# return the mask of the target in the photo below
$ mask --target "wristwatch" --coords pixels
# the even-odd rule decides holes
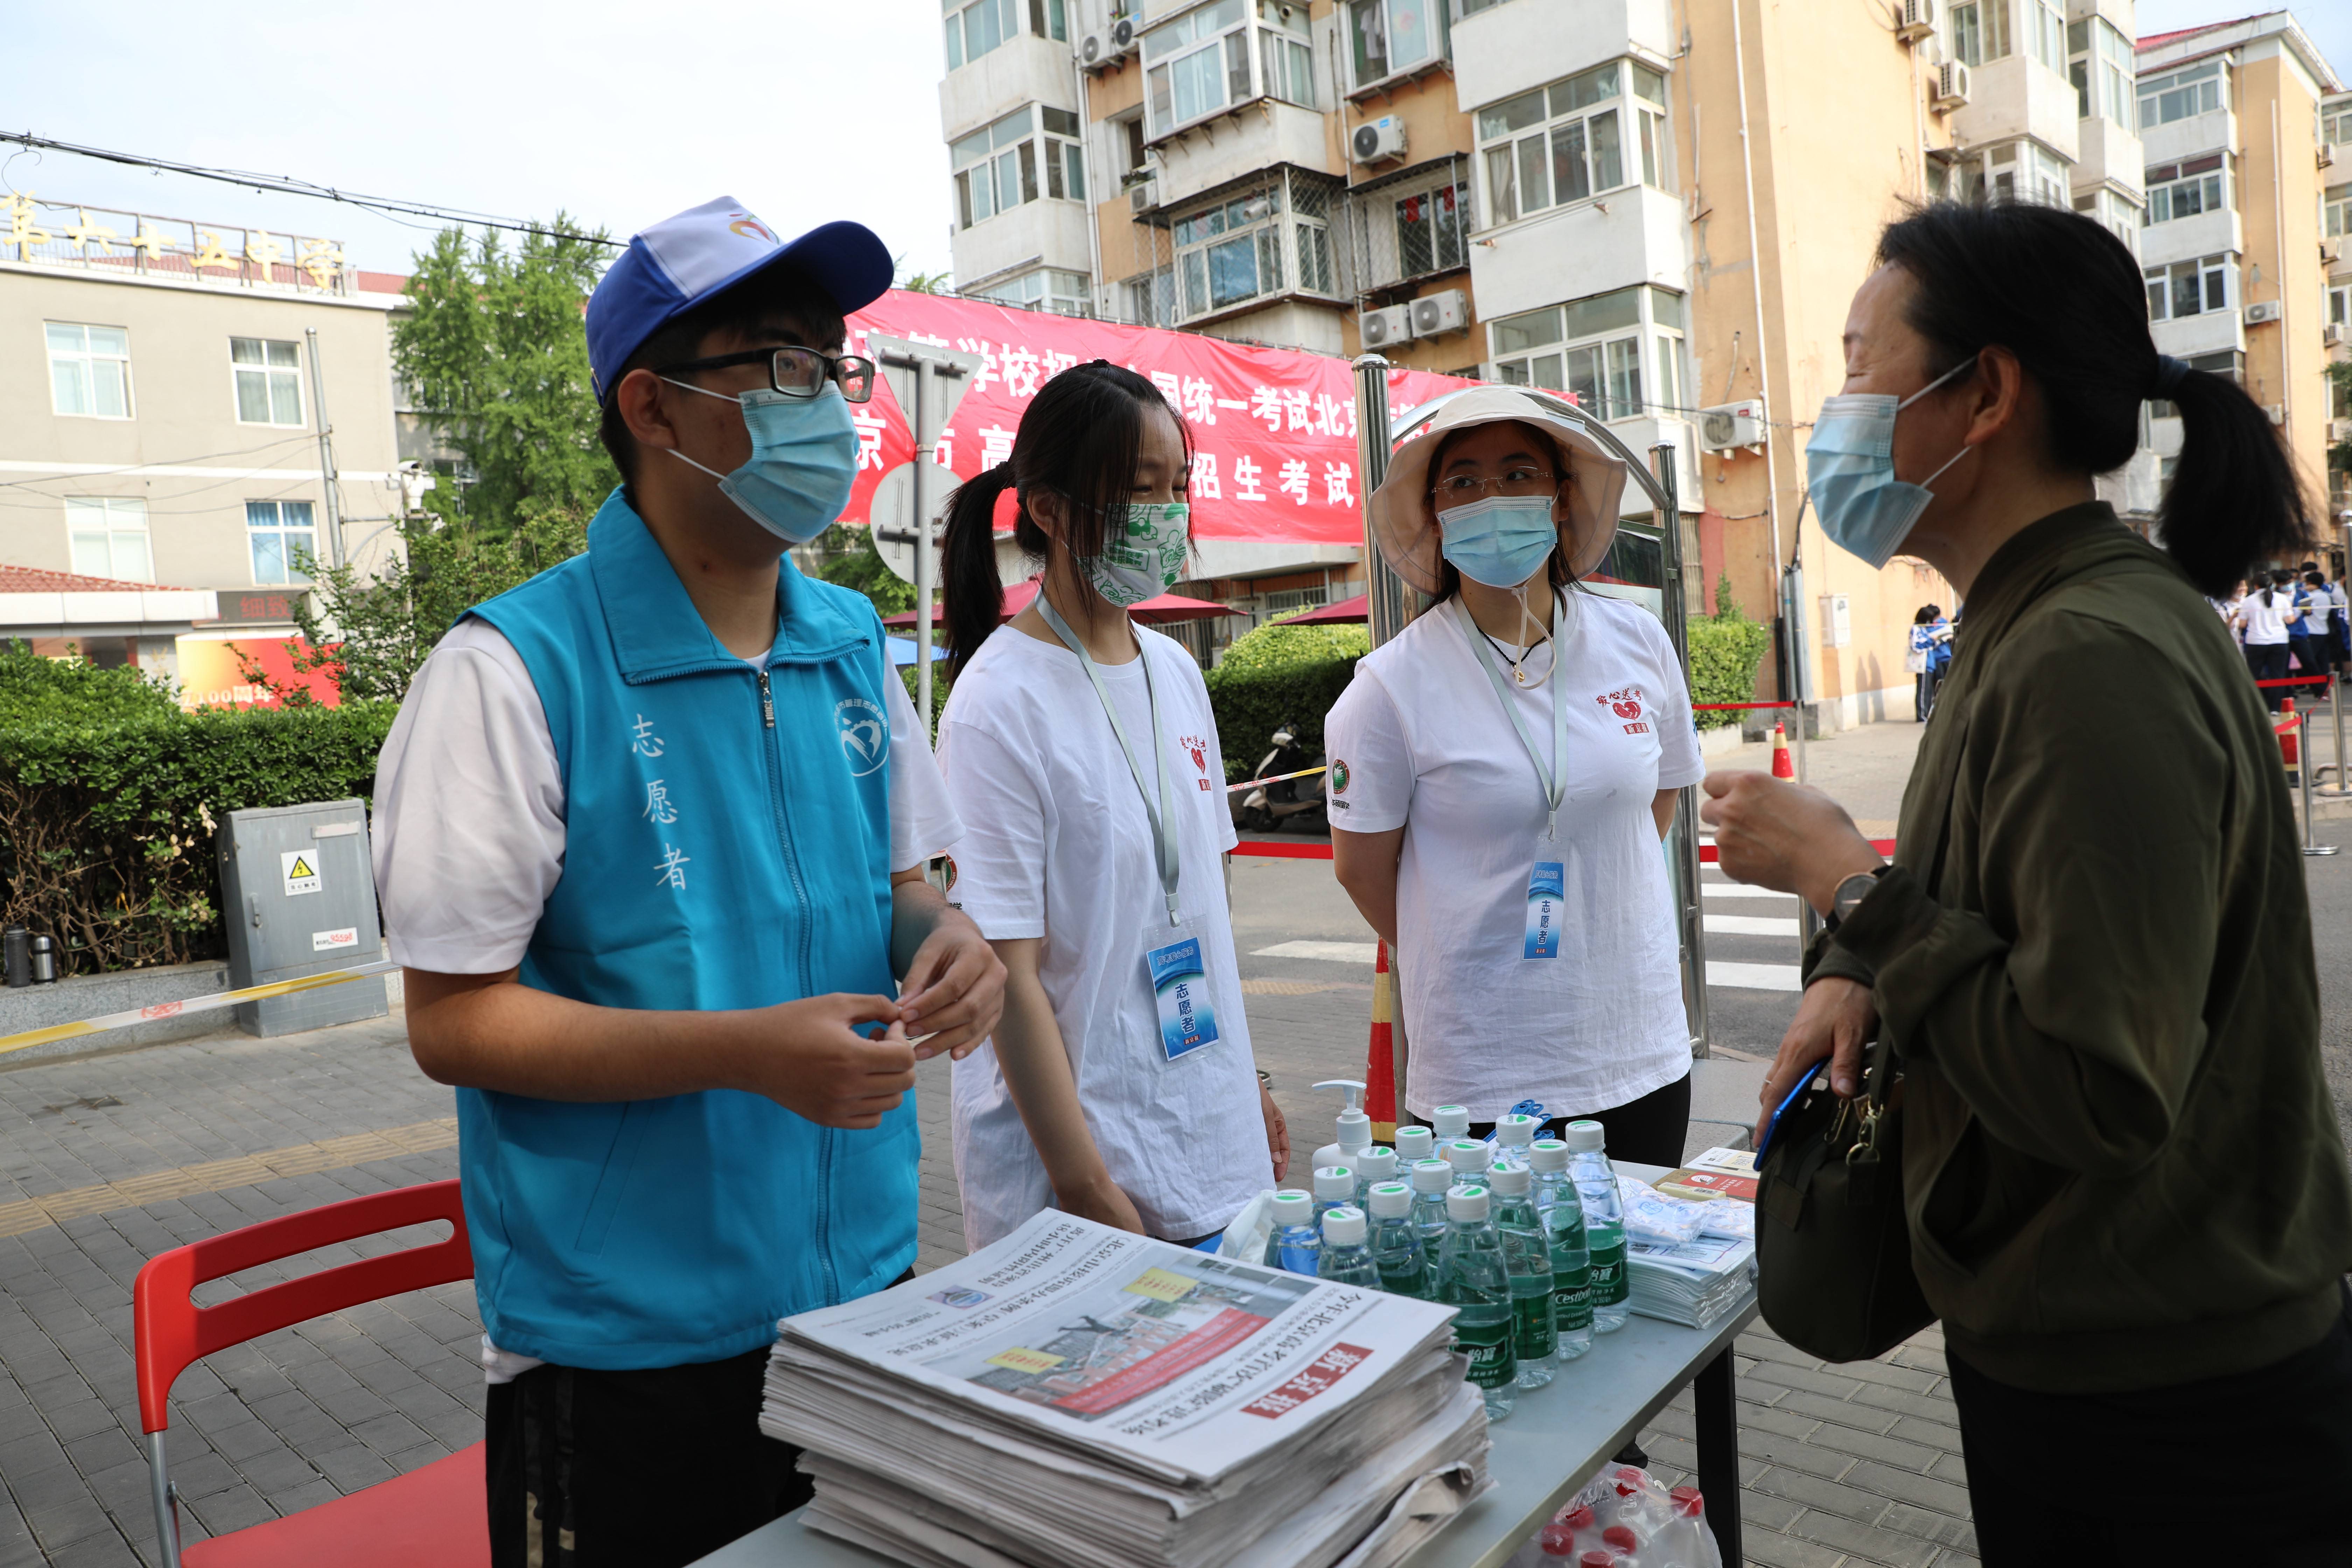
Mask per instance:
[[[1869,871],[1856,873],[1841,880],[1833,890],[1830,913],[1825,922],[1826,929],[1835,931],[1844,919],[1852,915],[1876,883],[1892,867],[1882,865]]]

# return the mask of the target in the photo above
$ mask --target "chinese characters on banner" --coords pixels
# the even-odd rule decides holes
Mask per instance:
[[[1045,382],[1062,369],[1098,358],[1132,368],[1158,384],[1188,423],[1195,452],[1190,495],[1193,535],[1204,539],[1360,545],[1363,534],[1353,374],[1346,360],[1300,351],[1250,347],[1195,334],[1071,318],[982,302],[895,290],[849,319],[849,353],[866,354],[866,333],[879,332],[972,352],[984,362],[939,442],[937,458],[960,482],[1007,458],[1022,416]],[[885,379],[869,403],[851,410],[861,437],[855,490],[842,521],[863,525],[881,475],[913,457],[913,437]],[[1389,374],[1391,419],[1444,394],[1477,384],[1461,378],[1401,369]]]

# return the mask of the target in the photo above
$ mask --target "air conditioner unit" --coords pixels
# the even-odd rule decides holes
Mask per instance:
[[[2327,422],[2326,434],[2330,446],[2352,443],[2352,419],[2332,419]]]
[[[1404,123],[1400,117],[1391,115],[1359,126],[1350,133],[1349,151],[1354,163],[1370,164],[1391,159],[1401,159],[1405,155],[1407,143]]]
[[[2243,319],[2246,324],[2251,325],[2278,321],[2282,314],[2282,302],[2275,300],[2248,303],[2243,308]]]
[[[1155,210],[1159,205],[1156,177],[1148,177],[1128,187],[1131,215],[1141,215]]]
[[[1935,0],[1899,0],[1896,8],[1896,36],[1904,43],[1912,43],[1933,35],[1936,30]]]
[[[2323,238],[2319,243],[2320,256],[2323,265],[2331,268],[2340,265],[2344,259],[2345,250],[2343,237]]]
[[[2318,145],[2316,153],[2317,166],[2323,169],[2334,166],[2336,160],[2336,145],[2332,143],[2325,142]]]
[[[1967,105],[1970,97],[1970,74],[1969,67],[1958,61],[1945,61],[1937,66],[1932,107],[1937,112],[1945,112]]]
[[[2286,420],[2286,406],[2282,403],[2264,405],[2264,412],[2270,422],[2275,426],[2284,426]]]
[[[1699,410],[1699,445],[1703,450],[1720,451],[1763,445],[1767,437],[1761,402],[1752,400]]]
[[[1468,308],[1466,297],[1461,289],[1449,289],[1413,300],[1409,305],[1412,330],[1414,337],[1431,337],[1445,332],[1466,331],[1468,327]]]
[[[2348,340],[2346,325],[2339,323],[2329,323],[2323,328],[2323,342],[2325,346],[2332,348],[2341,346]]]
[[[1105,68],[1113,62],[1108,35],[1101,33],[1090,33],[1084,36],[1077,48],[1077,60],[1082,69],[1092,70]]]
[[[1122,16],[1113,19],[1110,29],[1112,58],[1116,59],[1123,58],[1138,47],[1138,24],[1134,17]]]
[[[1368,351],[1407,342],[1413,335],[1410,306],[1400,305],[1361,311],[1360,324],[1362,347]]]

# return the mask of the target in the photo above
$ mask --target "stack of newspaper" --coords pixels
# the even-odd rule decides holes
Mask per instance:
[[[1450,1309],[1189,1250],[1050,1211],[974,1256],[872,1297],[784,1320],[768,1375],[762,1430],[801,1448],[816,1492],[802,1524],[922,1568],[1387,1568],[1488,1487],[1484,1405],[1449,1346]]]
[[[1753,1275],[1755,1168],[1748,1152],[1714,1148],[1660,1179],[1654,1189],[1622,1174],[1621,1186],[1626,1193],[1630,1307],[1636,1313],[1693,1328],[1705,1328],[1742,1301]]]

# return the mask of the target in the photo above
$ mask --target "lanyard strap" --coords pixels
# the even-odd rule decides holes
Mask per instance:
[[[1549,675],[1553,721],[1553,761],[1547,766],[1504,681],[1498,664],[1461,596],[1453,601],[1475,658],[1486,672],[1498,700],[1530,759],[1546,798],[1548,812],[1546,839],[1556,842],[1557,814],[1564,794],[1566,769],[1565,683],[1560,668],[1565,630],[1565,594],[1555,588],[1552,635],[1553,655]]]
[[[1153,837],[1157,866],[1171,927],[1179,924],[1179,855],[1169,820],[1171,816],[1169,778],[1158,721],[1156,696],[1147,654],[1138,638],[1139,659],[1142,663],[1151,731],[1150,741],[1157,766],[1158,805],[1155,810],[1152,795],[1117,710],[1101,679],[1093,660],[1044,594],[1042,586],[1035,601],[1043,618],[1079,661],[1094,689],[1128,763],[1139,793]]]

